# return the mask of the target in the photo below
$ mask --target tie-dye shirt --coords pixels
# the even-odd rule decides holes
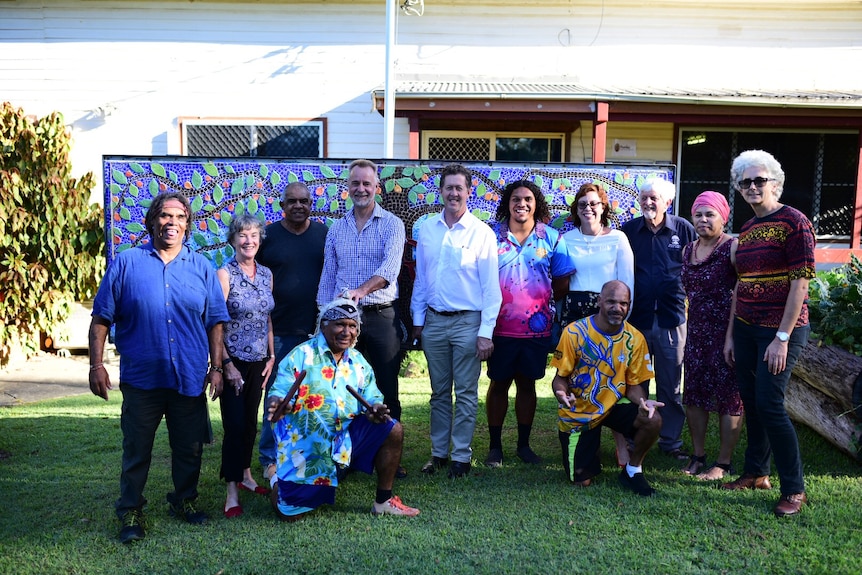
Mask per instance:
[[[504,221],[495,227],[498,249],[499,281],[503,299],[493,335],[517,338],[550,337],[555,310],[552,295],[552,278],[568,276],[575,271],[574,263],[569,256],[567,248],[558,231],[539,222],[521,246]]]
[[[357,401],[345,388],[350,385],[371,404],[381,403],[383,397],[376,385],[373,370],[363,356],[353,348],[346,349],[341,360],[336,362],[323,334],[319,334],[293,349],[280,364],[275,381],[267,397],[285,397],[301,371],[306,370],[306,376],[299,388],[298,399],[293,410],[273,425],[273,432],[277,445],[277,476],[279,480],[298,484],[333,487],[337,485],[336,462],[346,466],[351,460],[352,444],[348,427],[361,410]]]
[[[646,342],[642,334],[626,321],[617,333],[607,334],[599,330],[594,323],[594,315],[568,324],[549,365],[557,369],[557,375],[568,379],[567,392],[576,398],[571,409],[560,403],[558,427],[561,432],[575,432],[596,426],[610,409],[625,396],[626,387],[636,385],[653,378],[653,367]]]

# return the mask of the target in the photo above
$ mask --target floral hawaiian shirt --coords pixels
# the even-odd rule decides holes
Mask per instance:
[[[361,412],[358,402],[345,387],[351,384],[370,404],[381,403],[383,397],[376,384],[372,368],[361,354],[353,348],[346,349],[341,359],[337,364],[323,334],[319,334],[293,349],[279,365],[276,379],[267,398],[286,396],[301,371],[306,370],[306,375],[299,388],[298,398],[292,411],[273,425],[273,432],[277,445],[277,476],[279,480],[304,485],[337,486],[336,463],[347,466],[351,461],[352,444],[349,431],[350,422]]]

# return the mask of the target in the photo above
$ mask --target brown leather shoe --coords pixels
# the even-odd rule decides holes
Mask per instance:
[[[746,473],[735,480],[731,482],[720,485],[723,489],[734,490],[757,489],[770,490],[772,487],[768,476],[756,476],[752,474]]]
[[[779,500],[774,510],[776,517],[785,517],[795,515],[799,513],[803,504],[807,503],[807,495],[803,492],[795,494],[782,495]]]

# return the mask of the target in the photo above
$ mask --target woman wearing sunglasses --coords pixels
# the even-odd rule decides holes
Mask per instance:
[[[780,498],[773,512],[779,517],[796,515],[807,501],[797,435],[784,406],[785,392],[793,367],[808,339],[809,331],[807,301],[809,280],[815,276],[813,225],[802,212],[779,202],[786,178],[778,161],[769,153],[759,150],[749,150],[739,155],[731,165],[731,181],[754,212],[754,217],[743,225],[739,234],[736,261],[738,276],[724,350],[726,361],[735,367],[744,408],[748,442],[743,473],[737,480],[723,485],[726,490],[771,489],[769,478],[772,455],[780,480]]]

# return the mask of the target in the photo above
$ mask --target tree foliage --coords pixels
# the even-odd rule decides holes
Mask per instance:
[[[36,351],[32,343],[39,332],[47,332],[68,318],[72,301],[90,299],[104,270],[103,243],[103,209],[88,202],[95,182],[91,172],[79,179],[72,178],[69,157],[71,142],[61,115],[55,112],[44,118],[34,119],[7,102],[0,109],[0,254],[0,344],[0,367],[8,362],[13,342],[19,339],[28,354]]]
[[[819,339],[824,344],[842,347],[857,355],[862,355],[862,300],[862,262],[852,254],[848,263],[828,271],[818,272],[816,278],[811,281],[809,288],[809,311],[812,328],[812,337]]]

